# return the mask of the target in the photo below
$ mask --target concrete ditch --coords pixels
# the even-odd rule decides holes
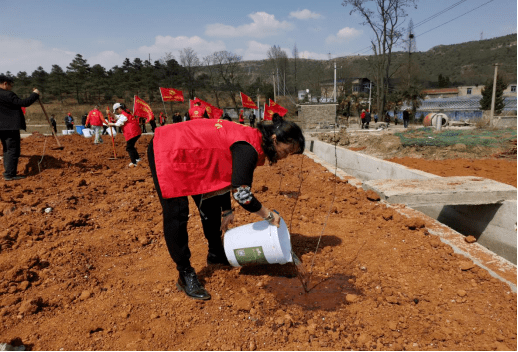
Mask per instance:
[[[516,188],[490,180],[490,184],[497,183],[496,195],[489,190],[487,200],[482,196],[479,200],[459,202],[451,201],[450,205],[444,196],[441,201],[428,204],[422,201],[417,204],[405,205],[400,196],[396,205],[384,199],[382,192],[377,192],[385,203],[403,214],[417,214],[430,220],[436,225],[430,232],[440,237],[443,242],[451,246],[455,252],[465,255],[496,278],[508,284],[512,290],[516,293],[517,232],[517,213]],[[377,191],[374,185],[381,180],[391,180],[395,182],[399,180],[416,180],[429,181],[430,184],[443,182],[442,177],[366,155],[316,140],[307,135],[306,155],[324,166],[339,177],[358,187]],[[477,238],[477,243],[468,244],[464,239],[468,234]],[[454,189],[451,196],[455,198]],[[422,197],[427,198],[423,192]]]

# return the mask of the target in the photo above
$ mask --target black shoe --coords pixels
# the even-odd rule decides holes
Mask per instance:
[[[207,263],[208,265],[212,265],[221,264],[221,265],[230,266],[230,264],[228,260],[224,254],[220,255],[212,254],[214,253],[209,253],[207,257]]]
[[[191,268],[184,271],[179,271],[179,277],[178,281],[176,285],[179,290],[184,291],[186,295],[194,299],[204,300],[208,300],[212,297],[205,289],[199,281],[193,268]]]
[[[19,180],[27,178],[25,177],[27,176],[16,175],[14,176],[4,176],[4,180],[7,181]]]

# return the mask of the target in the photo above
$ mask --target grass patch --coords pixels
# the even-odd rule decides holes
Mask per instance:
[[[440,147],[447,146],[451,146],[457,144],[463,144],[467,146],[476,146],[499,147],[517,139],[517,131],[509,129],[501,130],[482,130],[478,129],[472,130],[466,130],[437,132],[434,128],[428,127],[424,127],[395,133],[400,139],[403,146],[436,146]]]

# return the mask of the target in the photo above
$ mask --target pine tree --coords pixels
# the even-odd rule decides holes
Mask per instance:
[[[82,87],[84,88],[90,72],[90,66],[87,62],[87,60],[83,58],[81,54],[77,54],[76,56],[67,68],[67,76],[70,77],[74,87],[76,91],[76,96],[79,103],[82,102],[79,96],[79,93]],[[85,94],[86,96],[86,89]]]
[[[503,96],[503,91],[507,88],[507,84],[501,76],[497,75],[496,87],[495,98],[495,113],[500,114],[505,106]],[[481,110],[491,110],[491,106],[493,87],[493,79],[489,79],[486,83],[485,87],[482,90],[482,98],[480,101],[480,106]]]

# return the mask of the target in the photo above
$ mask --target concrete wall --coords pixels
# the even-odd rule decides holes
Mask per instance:
[[[512,128],[516,128],[517,126],[517,116],[507,116],[504,115],[500,116],[494,116],[492,121],[491,126],[497,128],[507,128],[511,127]],[[489,111],[483,111],[483,118],[489,120],[490,118],[491,112]]]
[[[415,208],[419,211],[437,220],[464,235],[472,235],[477,238],[477,242],[500,256],[515,264],[517,263],[517,201],[505,201],[501,204],[493,205],[482,205],[432,206]],[[385,179],[431,179],[439,176],[408,168],[404,166],[359,153],[316,140],[308,140],[306,144],[308,149],[318,157],[330,164],[363,181]]]
[[[337,166],[348,174],[357,178],[363,181],[382,179],[425,179],[439,177],[419,170],[415,170],[401,165],[386,161],[370,156],[355,152],[345,148],[339,147],[336,148],[336,160],[335,157],[335,146],[327,143],[316,140],[311,140],[306,144],[309,150],[328,163],[335,165],[337,160]]]
[[[437,220],[462,234],[474,236],[479,244],[485,247],[510,261],[515,264],[517,263],[517,239],[516,235],[517,201],[506,201],[501,204],[451,206],[437,207],[415,207],[413,208]]]
[[[334,103],[329,103],[325,104],[304,104],[298,105],[298,121],[300,121],[302,129],[313,129],[320,126],[332,124],[336,123],[336,112],[338,104]]]

